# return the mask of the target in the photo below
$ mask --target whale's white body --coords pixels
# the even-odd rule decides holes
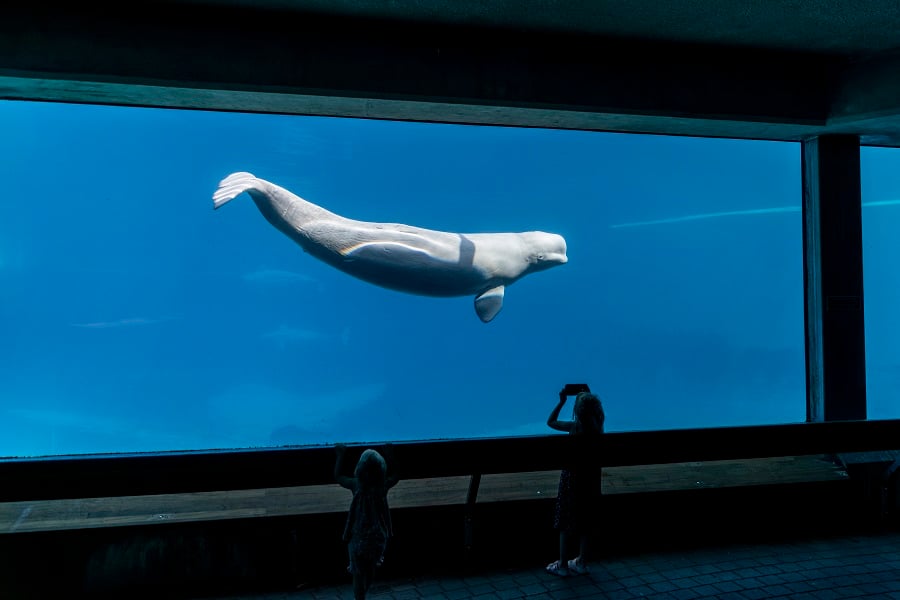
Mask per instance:
[[[242,193],[248,192],[266,219],[310,254],[345,273],[379,286],[416,295],[447,297],[473,295],[477,314],[485,323],[493,319],[502,307],[505,288],[525,275],[567,262],[565,241],[560,235],[543,232],[459,234],[432,230],[400,224],[357,221],[340,216],[301,198],[281,187],[240,171],[223,179],[213,197],[215,209]]]

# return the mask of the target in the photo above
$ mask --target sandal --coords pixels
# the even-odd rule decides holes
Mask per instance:
[[[568,577],[570,574],[568,569],[564,567],[561,568],[559,561],[555,561],[546,566],[545,570],[549,573],[561,577]]]
[[[568,569],[579,575],[588,574],[589,570],[582,562],[575,559],[570,559],[568,562]]]

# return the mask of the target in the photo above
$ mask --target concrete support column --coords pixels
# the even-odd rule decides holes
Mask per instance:
[[[826,135],[804,141],[802,145],[807,378],[807,422],[866,419],[866,390],[862,249],[860,167],[859,137],[852,135]]]

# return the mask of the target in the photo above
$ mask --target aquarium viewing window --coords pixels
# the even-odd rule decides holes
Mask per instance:
[[[0,103],[0,164],[6,189],[0,211],[0,324],[6,342],[0,348],[0,457],[309,445],[326,443],[497,437],[551,433],[544,423],[564,382],[587,382],[605,403],[608,432],[802,422],[805,418],[804,312],[799,144],[503,127],[8,101]],[[486,324],[476,315],[473,296],[435,298],[389,290],[350,276],[310,255],[268,223],[246,193],[214,211],[212,196],[223,177],[246,170],[343,217],[463,233],[545,231],[565,237],[568,262],[508,285],[500,313]],[[869,373],[873,399],[882,391]]]
[[[900,327],[897,310],[900,299],[900,289],[896,284],[897,279],[896,262],[890,258],[897,255],[900,245],[897,234],[900,229],[900,186],[896,174],[900,165],[900,150],[893,148],[862,147],[860,157],[862,192],[863,255],[864,260],[866,361],[867,415],[869,419],[900,419],[900,404],[897,400],[900,389],[900,373],[897,356],[899,349],[896,333]]]

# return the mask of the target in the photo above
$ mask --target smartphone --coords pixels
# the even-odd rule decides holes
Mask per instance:
[[[589,386],[584,383],[569,383],[565,385],[564,390],[565,395],[570,396],[576,395],[581,392],[589,392]]]

